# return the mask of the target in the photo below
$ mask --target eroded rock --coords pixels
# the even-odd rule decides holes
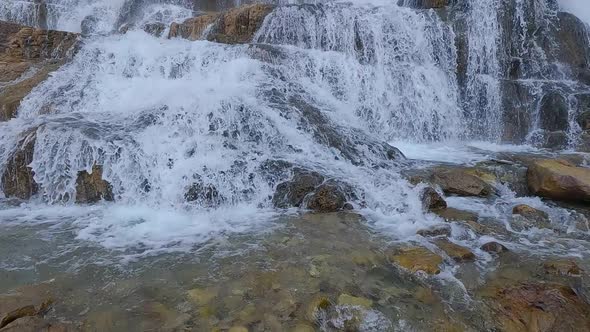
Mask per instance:
[[[102,179],[102,167],[99,165],[93,165],[91,173],[84,171],[79,172],[76,184],[76,203],[95,203],[101,200],[110,201],[114,200],[111,184],[105,180]]]
[[[214,185],[210,184],[205,184],[202,182],[195,182],[189,186],[185,193],[184,197],[187,202],[195,202],[203,206],[210,207],[215,207],[219,205],[224,201],[223,197],[219,193],[217,189]]]
[[[451,235],[451,229],[450,225],[446,224],[441,224],[439,225],[434,225],[425,229],[421,229],[417,231],[417,234],[422,236],[425,237],[432,237],[447,236],[447,237]]]
[[[244,43],[250,42],[256,32],[261,26],[266,16],[274,9],[274,5],[262,4],[253,4],[230,9],[224,12],[207,14],[199,16],[189,19],[182,23],[173,23],[170,29],[169,38],[180,37],[191,40],[206,39],[212,41],[229,44]]]
[[[337,184],[333,183],[324,183],[317,188],[307,203],[307,208],[319,212],[336,212],[344,209],[346,202],[346,198],[342,190]]]
[[[507,252],[508,250],[505,246],[497,242],[492,241],[484,244],[480,247],[480,249],[489,253],[494,253],[498,254],[503,252]]]
[[[529,167],[527,173],[527,181],[530,191],[534,194],[544,197],[557,200],[570,201],[586,202],[590,201],[590,169],[581,167],[576,167],[566,161],[560,160],[547,159],[534,161]]]
[[[545,273],[560,276],[581,276],[582,270],[574,261],[570,260],[554,260],[552,261],[544,262],[542,266]]]
[[[320,185],[324,180],[323,176],[316,172],[312,172],[297,168],[293,171],[294,173],[293,178],[289,181],[281,183],[277,186],[273,199],[274,205],[279,208],[296,207],[301,207],[305,197],[314,191],[316,187]]]
[[[34,179],[34,173],[29,166],[33,159],[35,141],[34,137],[29,137],[23,141],[21,147],[16,151],[11,159],[10,159],[2,176],[2,188],[6,197],[16,197],[22,199],[29,199],[38,192],[39,188]]]
[[[550,228],[550,220],[548,215],[546,212],[539,210],[525,204],[521,204],[514,207],[512,213],[513,213],[512,224],[518,228],[528,228],[532,227],[543,228]]]
[[[50,30],[45,30],[22,26],[4,22],[0,22],[0,42],[4,42],[0,49],[4,53],[0,54],[0,83],[6,84],[0,91],[0,121],[6,121],[14,117],[22,99],[36,86],[47,78],[51,72],[56,70],[63,65],[73,50],[78,39],[78,35],[73,33]]]

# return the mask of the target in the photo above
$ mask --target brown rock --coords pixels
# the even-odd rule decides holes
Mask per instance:
[[[439,210],[432,211],[436,214],[448,222],[457,221],[468,221],[477,223],[478,219],[478,214],[470,212],[453,208],[447,208]]]
[[[451,258],[458,262],[463,262],[472,261],[475,259],[475,255],[467,248],[456,244],[445,239],[435,240],[435,244],[447,254]]]
[[[443,209],[447,208],[447,204],[445,200],[431,187],[426,187],[421,194],[421,198],[423,205],[424,209],[428,211],[438,209]]]
[[[550,228],[550,221],[549,217],[547,213],[524,204],[520,204],[513,208],[512,226],[518,228],[523,228],[527,229],[531,227],[546,228]]]
[[[309,202],[307,203],[307,207],[312,210],[319,212],[336,212],[342,210],[346,202],[345,196],[338,186],[335,184],[325,183],[320,185],[310,198]]]
[[[566,260],[554,260],[556,261],[551,261],[543,263],[543,268],[546,274],[550,274],[562,276],[580,276],[582,271],[578,265],[574,261]]]
[[[491,185],[468,169],[454,168],[439,168],[433,170],[433,173],[430,177],[430,182],[439,186],[440,186],[443,191],[448,194],[453,194],[461,196],[489,196],[493,191]]]
[[[103,199],[107,201],[114,201],[111,184],[102,179],[102,167],[98,165],[94,165],[91,173],[84,171],[79,172],[76,184],[76,203],[95,203]]]
[[[447,236],[447,237],[451,235],[451,227],[447,224],[441,224],[439,225],[434,225],[430,227],[425,229],[421,229],[417,231],[417,234],[422,236],[425,237],[432,237]]]
[[[419,271],[423,271],[428,274],[436,274],[440,273],[439,265],[443,262],[442,258],[438,255],[423,247],[412,247],[401,249],[389,255],[390,260],[400,266],[414,273]]]
[[[38,192],[38,186],[34,179],[34,173],[29,166],[33,159],[33,157],[35,142],[34,136],[30,136],[21,143],[21,147],[17,150],[9,161],[2,177],[3,193],[8,197],[17,197],[21,199],[28,199]]]
[[[324,177],[318,173],[295,168],[293,177],[291,180],[281,183],[277,187],[272,200],[274,205],[279,208],[296,207],[300,207],[302,204],[305,197],[314,191],[316,187],[320,185],[324,181]]]
[[[559,284],[529,283],[524,283],[518,285],[502,288],[492,292],[488,299],[497,323],[502,331],[590,331],[590,306],[577,296],[571,288]]]
[[[581,167],[573,167],[570,163],[560,160],[544,159],[546,160],[537,160],[530,165],[527,172],[527,181],[530,191],[535,194],[544,197],[557,200],[586,202],[590,202],[590,169]]]
[[[70,55],[78,39],[78,35],[73,33],[50,30],[37,29],[8,23],[0,22],[0,52],[0,83],[5,83],[0,93],[0,121],[6,121],[14,116],[23,98],[36,86],[47,78],[51,72],[59,68]],[[28,76],[24,77],[25,72],[29,72]]]
[[[489,242],[487,243],[486,243],[480,247],[483,251],[485,251],[489,253],[494,253],[498,254],[503,252],[507,252],[508,250],[505,246],[497,242]]]
[[[244,43],[250,42],[256,32],[261,26],[266,16],[274,9],[274,5],[262,4],[252,4],[233,8],[221,13],[217,13],[207,14],[189,19],[180,24],[176,23],[172,23],[169,35],[170,38],[179,37],[185,38],[191,40],[206,39],[212,41],[229,44]]]

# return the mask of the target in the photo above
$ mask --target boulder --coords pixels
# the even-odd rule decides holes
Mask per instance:
[[[543,147],[548,149],[557,150],[562,150],[567,148],[569,143],[569,139],[567,134],[565,131],[562,130],[558,131],[545,132],[544,135]]]
[[[280,183],[277,187],[272,200],[274,205],[279,208],[297,207],[301,207],[305,197],[310,194],[324,181],[324,177],[318,173],[297,168],[293,172],[294,174],[291,180]]]
[[[439,209],[443,209],[447,208],[447,203],[436,190],[431,187],[425,187],[421,194],[421,200],[423,204],[424,209],[428,211]]]
[[[30,137],[22,142],[20,147],[8,162],[5,170],[2,176],[2,189],[6,197],[16,197],[22,199],[29,199],[38,192],[39,187],[34,179],[34,173],[29,166],[33,159],[35,141],[34,137]]]
[[[79,172],[76,183],[76,203],[95,203],[101,200],[110,201],[114,200],[111,184],[105,180],[102,179],[102,166],[98,165],[93,165],[91,173],[84,171]]]
[[[590,331],[590,305],[586,303],[569,287],[557,284],[525,282],[525,283],[489,290],[486,299],[490,306],[499,330],[507,331]]]
[[[475,260],[475,255],[467,248],[456,244],[445,239],[440,239],[435,241],[435,244],[442,250],[450,257],[457,262],[464,262],[471,261]]]
[[[307,203],[307,208],[308,208],[317,212],[336,212],[344,209],[346,202],[346,198],[343,192],[337,184],[333,183],[324,183],[318,187],[312,195]]]
[[[578,124],[581,128],[581,129],[585,131],[590,129],[590,111],[586,111],[578,115],[576,119]]]
[[[551,159],[535,160],[529,167],[527,171],[527,181],[529,189],[532,193],[546,198],[565,201],[590,202],[590,169],[581,167],[576,167],[566,161]]]
[[[438,255],[423,247],[410,247],[397,250],[389,255],[389,259],[395,264],[414,273],[421,271],[431,275],[440,273],[440,268],[439,266],[444,260]]]
[[[472,170],[460,168],[438,168],[433,170],[433,172],[429,179],[430,182],[439,186],[447,194],[453,194],[461,196],[489,196],[493,191],[492,186],[487,182],[483,180],[481,176],[474,174]]]
[[[14,117],[22,99],[36,86],[47,78],[51,72],[57,70],[66,60],[73,51],[78,39],[78,35],[73,33],[50,30],[44,30],[7,23],[0,21],[0,77],[0,84],[4,85],[0,92],[0,121],[6,121]]]
[[[182,23],[173,23],[170,29],[169,38],[180,37],[191,40],[205,39],[212,41],[229,44],[246,43],[250,42],[256,32],[261,26],[266,16],[274,9],[274,5],[262,4],[250,4],[230,9],[221,13],[206,14],[189,19]]]
[[[492,241],[484,244],[480,247],[480,249],[489,253],[494,253],[498,254],[503,252],[507,252],[508,250],[505,246],[497,242]]]

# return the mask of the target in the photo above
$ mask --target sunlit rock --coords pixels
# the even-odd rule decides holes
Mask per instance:
[[[528,186],[532,193],[543,197],[557,200],[586,202],[590,201],[590,169],[582,167],[575,167],[572,164],[562,160],[545,159],[536,161],[528,168],[527,175]]]
[[[172,23],[169,35],[170,38],[180,37],[191,40],[206,39],[212,41],[229,44],[244,43],[250,42],[256,32],[261,26],[265,18],[272,10],[275,6],[263,4],[256,4],[252,5],[246,5],[230,9],[221,13],[206,14],[189,19],[182,23]]]
[[[451,235],[451,229],[450,225],[446,224],[441,224],[439,225],[434,225],[430,227],[423,229],[417,230],[417,234],[422,236],[425,237],[436,237],[445,236],[447,237]]]
[[[78,39],[78,35],[73,33],[49,30],[44,30],[12,24],[0,21],[0,43],[4,44],[0,46],[0,84],[5,84],[0,91],[0,121],[6,121],[14,117],[23,98],[37,85],[48,78],[49,74],[65,63],[66,59],[73,50]]]
[[[414,273],[420,271],[422,271],[428,274],[436,274],[440,273],[440,269],[439,265],[442,264],[443,260],[440,256],[423,247],[411,247],[397,250],[390,254],[389,258],[392,262],[409,271]]]
[[[347,294],[342,294],[338,297],[337,302],[338,305],[358,306],[364,308],[368,308],[372,307],[373,303],[373,301],[369,299],[361,297],[357,297]]]
[[[457,262],[466,262],[475,260],[475,256],[471,250],[467,248],[454,243],[448,240],[444,239],[439,239],[434,242],[441,249],[450,257]]]

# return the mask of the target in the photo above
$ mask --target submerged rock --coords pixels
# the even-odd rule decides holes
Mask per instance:
[[[84,171],[79,172],[76,184],[76,203],[95,203],[101,200],[110,201],[114,200],[111,184],[105,180],[102,179],[102,166],[98,165],[93,165],[91,173]]]
[[[563,276],[581,276],[582,270],[574,261],[570,260],[554,260],[543,263],[543,269],[545,273],[554,275]]]
[[[512,224],[518,228],[528,228],[532,227],[543,228],[550,228],[550,221],[549,217],[547,213],[524,204],[521,204],[514,207],[512,213],[513,213]]]
[[[529,282],[503,288],[492,291],[488,298],[490,304],[497,323],[502,331],[590,331],[590,305],[577,296],[571,288],[559,284],[543,283],[533,283]]]
[[[566,161],[560,160],[547,159],[534,161],[529,167],[527,173],[527,181],[530,191],[534,194],[547,198],[565,201],[571,201],[586,202],[590,201],[590,169],[581,167],[576,167]]]
[[[211,184],[205,184],[201,182],[196,182],[189,186],[187,190],[184,195],[185,200],[188,202],[195,202],[202,205],[206,207],[213,207],[217,206],[223,202],[223,197],[219,193],[216,187]]]
[[[29,199],[38,192],[39,187],[34,179],[34,173],[29,166],[33,159],[35,140],[34,138],[29,138],[24,140],[21,147],[17,150],[9,161],[3,174],[2,175],[2,188],[6,197],[16,197],[22,199]]]
[[[372,307],[373,303],[373,301],[369,299],[360,297],[356,297],[348,294],[341,294],[338,298],[337,300],[337,304],[343,306],[345,305],[350,306],[358,306],[364,308],[368,308]]]
[[[425,229],[421,229],[417,231],[417,234],[422,236],[425,237],[432,237],[447,236],[447,237],[451,235],[451,229],[450,225],[446,224],[441,224],[439,225],[434,225]]]
[[[450,257],[457,262],[463,262],[472,261],[475,259],[475,255],[467,248],[456,244],[445,239],[440,239],[435,241],[435,244],[441,249]]]
[[[229,44],[244,43],[250,42],[256,32],[261,26],[266,16],[274,9],[274,5],[262,4],[252,4],[230,9],[221,13],[206,14],[189,19],[181,23],[173,23],[170,28],[169,38],[180,37],[191,40],[205,39],[212,41]]]
[[[394,263],[414,273],[422,271],[428,274],[440,274],[440,268],[439,266],[444,260],[438,255],[423,247],[411,247],[401,249],[389,255],[390,260]]]

